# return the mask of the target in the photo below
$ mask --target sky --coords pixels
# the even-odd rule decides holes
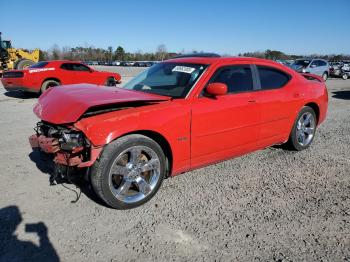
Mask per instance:
[[[14,47],[20,47],[29,49],[38,48],[46,50],[56,44],[61,47],[90,46],[105,48],[111,45],[114,49],[119,45],[129,52],[141,51],[146,52],[154,52],[159,44],[165,44],[169,52],[191,52],[192,50],[235,55],[246,52],[255,51],[263,51],[267,49],[277,50],[290,54],[350,54],[350,0],[179,0],[175,1],[157,0],[102,0],[96,1],[90,0],[58,0],[54,1],[44,0],[0,0],[1,24],[0,29],[3,33],[3,39],[10,39]]]

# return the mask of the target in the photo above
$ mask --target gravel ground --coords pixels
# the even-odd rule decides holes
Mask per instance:
[[[328,80],[330,102],[328,119],[318,130],[314,143],[308,150],[296,153],[273,147],[168,179],[150,202],[136,209],[124,211],[113,210],[104,206],[88,188],[84,187],[80,200],[76,203],[71,203],[76,194],[60,185],[50,187],[45,162],[39,159],[37,154],[33,154],[27,140],[37,120],[31,110],[36,101],[35,97],[27,98],[15,93],[8,93],[0,86],[0,148],[0,195],[0,261],[21,261],[25,259],[40,261],[190,261],[350,261],[350,80]],[[108,70],[117,70],[128,80],[138,69],[109,67]],[[67,186],[75,190],[73,185]]]

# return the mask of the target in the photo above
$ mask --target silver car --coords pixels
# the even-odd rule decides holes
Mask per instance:
[[[292,68],[298,72],[303,73],[308,73],[318,75],[323,77],[324,81],[326,81],[329,75],[329,71],[330,67],[328,62],[327,61],[323,59],[313,58],[310,59],[306,58],[302,58],[304,59],[299,59],[295,60],[291,67]]]

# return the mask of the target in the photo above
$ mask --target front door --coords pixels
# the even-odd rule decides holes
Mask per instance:
[[[251,65],[234,65],[220,68],[217,71],[209,82],[212,83],[216,82],[225,83],[228,87],[228,94],[223,96],[211,97],[206,96],[204,90],[200,97],[194,99],[192,107],[191,142],[191,168],[197,167],[225,159],[251,151],[256,148],[259,129],[260,114],[254,96],[254,88]]]
[[[88,67],[82,64],[76,63],[72,63],[72,69],[74,73],[73,84],[84,83],[92,83],[96,82],[94,78],[94,72]]]

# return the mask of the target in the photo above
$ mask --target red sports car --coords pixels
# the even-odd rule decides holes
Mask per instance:
[[[44,61],[33,65],[23,70],[15,70],[4,72],[1,80],[6,91],[19,90],[31,92],[42,93],[50,87],[61,85],[84,83],[87,83],[99,85],[114,86],[121,80],[121,76],[117,73],[105,72],[97,71],[79,62],[69,61]]]
[[[29,138],[32,147],[55,155],[54,160],[61,175],[76,170],[85,169],[95,191],[108,205],[120,209],[133,208],[146,202],[157,192],[164,178],[274,145],[286,143],[295,150],[307,149],[313,141],[317,127],[325,120],[328,103],[327,87],[321,77],[306,74],[302,75],[273,61],[251,58],[187,57],[169,60],[156,64],[133,79],[122,88],[100,87],[84,84],[71,88],[67,86],[50,89],[42,95],[34,109],[35,114],[42,120],[37,125],[37,133]]]

